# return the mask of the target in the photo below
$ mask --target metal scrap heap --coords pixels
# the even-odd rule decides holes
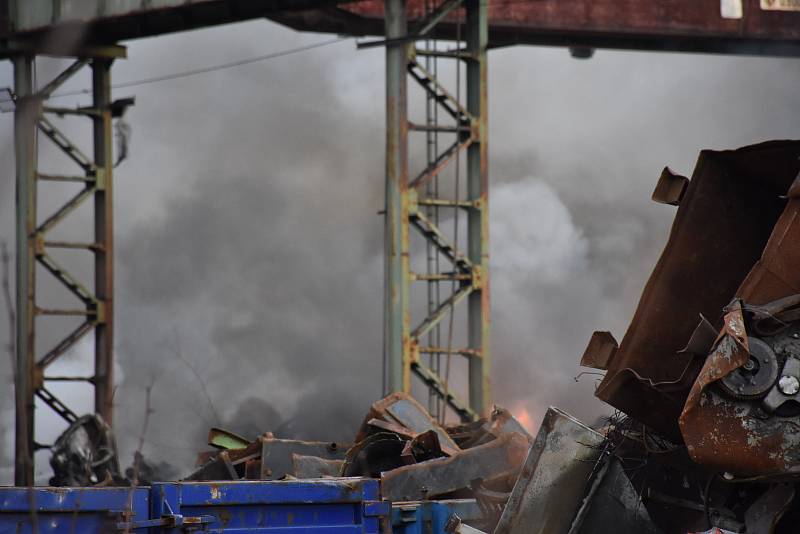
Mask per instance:
[[[507,410],[496,406],[488,419],[453,425],[439,425],[418,402],[404,393],[395,393],[374,403],[363,421],[352,444],[278,439],[268,432],[251,442],[234,434],[212,427],[208,442],[216,449],[199,455],[200,467],[187,479],[197,481],[242,480],[283,480],[296,478],[365,477],[380,479],[382,498],[400,506],[416,507],[421,502],[451,503],[455,499],[468,499],[476,503],[481,515],[464,520],[454,515],[448,522],[449,532],[493,532],[497,534],[557,533],[587,534],[599,531],[597,527],[612,516],[619,527],[615,532],[658,533],[637,493],[623,472],[622,464],[611,453],[610,441],[603,435],[557,409],[550,408],[535,440]]]
[[[209,444],[217,449],[200,455],[198,468],[187,480],[273,480],[297,478],[344,477],[368,477],[381,479],[382,498],[395,502],[461,497],[472,497],[477,499],[488,523],[496,523],[525,461],[533,439],[507,410],[495,408],[490,418],[471,423],[448,426],[439,425],[417,401],[404,393],[395,393],[372,404],[352,444],[290,440],[277,438],[268,432],[251,442],[234,434],[213,427],[209,433]]]
[[[456,425],[442,425],[410,396],[397,392],[372,404],[351,444],[280,439],[268,432],[252,441],[220,429],[211,429],[208,442],[215,449],[199,455],[197,470],[187,478],[194,481],[313,479],[328,477],[366,477],[380,480],[381,497],[401,508],[392,530],[402,532],[403,513],[414,515],[421,504],[469,499],[481,512],[464,520],[453,515],[447,523],[448,532],[509,534],[678,533],[694,532],[776,534],[800,532],[800,503],[795,499],[800,468],[800,268],[800,141],[773,141],[732,151],[703,151],[691,180],[664,168],[652,197],[655,201],[679,207],[668,241],[644,289],[637,309],[621,344],[608,332],[594,332],[580,364],[605,373],[595,395],[618,411],[595,430],[555,408],[549,408],[534,440],[508,411],[496,406],[488,418]],[[82,418],[57,442],[52,463],[56,482],[67,485],[113,483],[119,480],[114,441],[101,419]]]

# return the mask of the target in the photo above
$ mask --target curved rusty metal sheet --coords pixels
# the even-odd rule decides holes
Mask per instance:
[[[595,394],[603,400],[673,439],[680,440],[678,421],[691,387],[702,366],[706,354],[696,356],[683,351],[703,315],[719,330],[722,326],[721,311],[737,294],[756,304],[765,302],[753,296],[760,294],[771,297],[790,289],[791,264],[797,265],[800,258],[800,239],[794,237],[795,250],[786,250],[790,239],[783,229],[790,222],[779,219],[787,206],[786,195],[800,167],[800,141],[773,141],[730,151],[703,151],[678,209],[668,241],[645,287],[633,318],[619,348],[608,363],[608,371]]]
[[[730,336],[724,336],[709,356],[688,398],[680,421],[682,433],[689,453],[695,461],[711,468],[732,473],[742,477],[768,477],[800,473],[800,425],[795,417],[766,416],[756,403],[732,399],[708,388],[710,384],[735,370],[746,362],[749,354],[745,345],[734,346],[737,350],[725,350],[730,347]],[[800,176],[787,191],[789,202],[774,228],[762,256],[753,267],[737,291],[737,296],[750,305],[764,305],[800,293],[800,272],[796,267],[800,258]]]

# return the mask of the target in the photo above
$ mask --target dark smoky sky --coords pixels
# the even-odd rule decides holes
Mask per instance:
[[[137,96],[127,119],[133,131],[129,159],[117,169],[115,186],[117,306],[117,431],[124,464],[129,463],[143,420],[145,388],[153,383],[153,408],[144,453],[189,471],[209,425],[223,424],[248,435],[280,428],[289,436],[346,441],[381,388],[382,286],[382,231],[384,124],[383,52],[357,51],[350,40],[299,54],[200,76],[115,91],[114,97]],[[536,421],[550,403],[590,421],[605,409],[592,395],[595,377],[585,376],[576,384],[577,363],[593,329],[610,329],[620,339],[666,236],[675,208],[652,203],[649,195],[664,164],[688,175],[701,148],[732,148],[769,139],[797,137],[800,120],[800,61],[784,59],[598,51],[590,61],[573,60],[564,49],[516,47],[490,52],[490,143],[494,400],[515,410],[527,409]],[[129,58],[114,65],[114,80],[122,82],[269,53],[330,38],[296,33],[264,20],[129,43]],[[0,184],[0,237],[12,243],[14,226],[12,116],[0,115],[0,147],[5,165]],[[3,359],[0,370],[8,385],[0,399],[5,435],[0,483],[9,482],[13,417],[10,367]],[[64,373],[85,369],[92,344],[84,342],[58,365]],[[64,427],[43,407],[38,430],[41,441],[52,440]],[[66,388],[60,392],[81,411],[91,407],[84,390]],[[87,215],[77,214],[66,230],[77,235],[87,228]],[[57,62],[39,63],[40,78],[56,71]],[[43,205],[54,207],[58,193],[42,190]],[[0,86],[12,84],[7,62],[0,71]],[[42,160],[52,167],[60,162],[42,146]],[[45,452],[38,458],[40,478],[48,473]],[[84,74],[65,88],[86,87],[89,78]],[[87,139],[88,130],[66,125],[66,130]],[[42,334],[56,339],[58,327],[45,325]],[[64,299],[53,289],[43,289],[43,298]],[[70,97],[60,104],[86,103],[85,97]],[[81,268],[80,259],[63,259],[66,264]]]

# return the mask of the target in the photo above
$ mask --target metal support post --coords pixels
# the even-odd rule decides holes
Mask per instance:
[[[426,11],[427,17],[413,25],[423,29],[409,35],[405,1],[385,0],[387,93],[386,216],[386,343],[387,390],[411,392],[411,375],[417,376],[431,393],[442,400],[441,410],[452,409],[463,421],[488,414],[490,403],[488,240],[487,78],[486,53],[488,31],[487,0],[446,0]],[[438,22],[446,19],[457,27],[455,47],[449,50],[431,49],[416,50],[414,43],[429,36]],[[424,132],[427,137],[427,166],[409,180],[409,132]],[[427,101],[425,125],[408,122],[407,80],[410,76],[421,88]],[[414,273],[409,258],[418,256],[409,250],[409,227],[415,228],[424,239],[427,253],[427,273]],[[448,89],[427,60],[423,66],[417,56],[456,61],[455,90]],[[415,280],[427,283],[428,304],[423,317],[413,317],[419,308],[410,304],[410,286]],[[453,356],[468,358],[468,383],[461,387],[450,385],[450,361]],[[454,339],[453,322],[460,302],[466,302],[467,321],[464,339]],[[439,210],[450,210],[454,216],[440,218],[453,226],[452,238],[440,225]],[[440,187],[438,181],[453,169],[454,187]],[[466,159],[466,194],[460,186],[460,161]],[[462,64],[466,64],[466,100],[461,101]],[[459,233],[461,212],[466,212],[466,235]],[[451,136],[455,141],[443,143],[446,149],[439,151],[439,136]],[[441,333],[445,320],[449,320],[447,337]],[[459,391],[470,395],[466,402],[458,398]],[[451,122],[439,124],[439,114]],[[429,356],[427,364],[420,359],[421,353]],[[447,365],[439,365],[442,356],[446,357]],[[451,197],[440,197],[440,191],[446,191]],[[466,21],[462,33],[462,19],[465,13]]]
[[[113,284],[114,280],[113,257],[113,170],[111,112],[111,87],[110,78],[111,60],[103,59],[95,59],[92,64],[94,107],[100,112],[93,118],[94,126],[94,157],[98,175],[102,177],[102,183],[95,187],[94,199],[95,225],[95,274],[95,294],[97,301],[97,324],[95,328],[95,411],[111,426],[113,422],[112,402],[113,398]]]
[[[45,386],[50,381],[90,383],[94,385],[95,412],[111,425],[113,417],[113,301],[112,110],[119,107],[111,101],[110,69],[112,60],[107,58],[80,58],[39,90],[33,85],[33,57],[15,57],[15,136],[17,179],[17,313],[15,385],[16,393],[15,484],[25,486],[34,484],[34,452],[39,445],[35,442],[34,395],[70,424],[79,417]],[[92,377],[53,377],[46,374],[47,367],[72,348],[81,338],[95,330],[95,371]],[[68,109],[47,107],[44,103],[64,82],[90,62],[93,75],[93,104],[85,108]],[[48,240],[49,232],[90,198],[94,198],[94,237],[83,242]],[[82,317],[82,322],[40,358],[35,345],[35,318],[45,316]],[[80,302],[79,306],[63,309],[40,307],[36,292],[35,267],[38,262]],[[70,159],[81,171],[56,175],[38,172],[36,137],[37,129]],[[82,250],[94,254],[94,291],[84,286],[79,279],[58,263],[51,251],[64,248]],[[79,186],[78,191],[51,214],[40,222],[37,216],[37,189],[40,182],[72,183]],[[93,123],[93,157],[89,157],[50,120],[50,115],[88,117]]]
[[[489,347],[490,313],[488,265],[489,255],[488,187],[487,98],[488,0],[466,0],[466,29],[467,51],[473,59],[467,63],[467,109],[474,118],[473,128],[477,130],[475,140],[467,149],[467,183],[469,199],[477,204],[479,208],[468,212],[468,255],[479,275],[479,282],[468,298],[469,346],[480,354],[469,358],[469,405],[476,413],[487,413],[489,409],[490,373],[490,354]]]
[[[408,209],[408,143],[407,110],[407,47],[403,42],[386,45],[386,133],[385,232],[386,292],[385,299],[385,345],[388,391],[408,391],[410,382],[409,326],[409,262]],[[405,0],[387,0],[385,20],[386,34],[389,39],[405,36],[407,29]]]
[[[33,460],[34,446],[33,423],[34,402],[35,306],[35,251],[33,238],[36,226],[36,147],[35,125],[38,103],[34,97],[33,76],[33,59],[28,56],[14,57],[15,92],[17,99],[14,119],[16,171],[16,318],[15,397],[16,403],[15,426],[15,484],[19,486],[31,486],[34,480]]]

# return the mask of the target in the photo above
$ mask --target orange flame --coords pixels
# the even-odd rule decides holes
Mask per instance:
[[[527,408],[521,407],[523,408],[518,409],[514,415],[521,425],[531,434],[535,434],[534,427],[531,415]]]

